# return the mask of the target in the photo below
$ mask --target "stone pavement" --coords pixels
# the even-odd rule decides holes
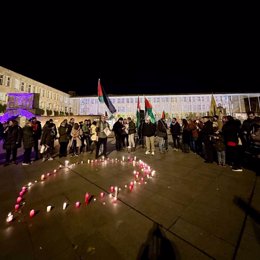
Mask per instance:
[[[260,259],[260,228],[259,219],[250,216],[232,201],[237,196],[249,202],[254,209],[260,211],[260,181],[254,172],[246,169],[242,172],[232,172],[229,167],[224,168],[213,164],[205,164],[199,156],[192,153],[186,154],[171,150],[167,154],[144,155],[145,150],[140,147],[133,153],[111,151],[115,148],[110,144],[109,149],[110,153],[108,162],[91,162],[93,155],[85,153],[77,157],[57,158],[46,162],[38,161],[29,166],[16,165],[0,166],[0,259],[140,259],[145,253],[152,255],[160,250],[169,256],[162,259]],[[16,212],[14,208],[17,198],[23,186],[28,186],[29,181],[33,185],[22,197],[21,207]],[[112,185],[120,187],[116,203],[109,195]],[[6,219],[9,212],[13,212],[14,220],[7,224]],[[92,195],[89,203],[85,205],[85,196],[86,192]],[[31,218],[29,214],[31,209],[35,210],[35,216]],[[69,160],[69,168],[64,167],[65,159]],[[68,202],[68,207],[63,211],[63,202]],[[135,179],[134,170],[139,171],[139,177]],[[52,206],[51,212],[45,211],[48,205]],[[74,207],[78,200],[81,204],[79,208]],[[41,182],[42,173],[47,177]],[[135,155],[138,163],[132,163]],[[138,161],[143,160],[147,167]],[[154,172],[147,170],[149,165]],[[154,176],[148,178],[148,173]],[[102,199],[101,192],[105,195]]]

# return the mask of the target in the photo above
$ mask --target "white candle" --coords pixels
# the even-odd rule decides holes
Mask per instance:
[[[115,190],[115,198],[117,201],[118,191],[118,187],[116,185]]]
[[[13,216],[11,212],[9,212],[6,220],[7,222],[11,222],[13,220]]]
[[[47,206],[47,212],[50,212],[52,207],[53,206]]]
[[[69,161],[67,160],[65,160],[65,167],[68,167]]]
[[[123,162],[125,158],[123,157],[125,156],[122,156],[122,160]]]
[[[65,210],[67,206],[67,203],[65,201],[63,204],[63,210]]]

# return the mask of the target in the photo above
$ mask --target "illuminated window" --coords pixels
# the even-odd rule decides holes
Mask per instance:
[[[10,77],[7,77],[6,84],[6,86],[10,87]],[[1,85],[1,84],[0,83],[0,85]]]
[[[0,75],[0,85],[3,85],[3,75]]]
[[[21,82],[20,90],[23,91],[24,91],[25,83],[23,82]]]

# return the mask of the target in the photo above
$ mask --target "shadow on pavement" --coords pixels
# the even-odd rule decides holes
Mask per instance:
[[[154,223],[153,227],[151,229],[148,234],[147,239],[143,245],[140,248],[137,258],[137,260],[165,260],[169,259],[173,260],[176,259],[176,254],[173,246],[171,241],[167,238],[160,227],[158,223]]]

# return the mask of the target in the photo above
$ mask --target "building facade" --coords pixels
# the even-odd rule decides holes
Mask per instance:
[[[71,113],[75,115],[96,115],[103,114],[108,111],[105,105],[99,102],[97,96],[81,97],[73,97],[68,94],[7,69],[0,66],[0,103],[7,104],[7,93],[39,93],[39,107],[42,109],[56,111],[60,114]],[[156,115],[158,119],[164,110],[169,117],[176,117],[178,118],[192,116],[200,116],[205,115],[209,112],[212,93],[202,94],[148,95],[145,96],[153,106],[153,111]],[[260,93],[219,93],[213,95],[219,108],[224,110],[227,115],[240,115],[252,110],[259,114],[260,112]],[[108,96],[117,110],[117,115],[124,116],[130,116],[135,117],[137,106],[138,95]],[[139,97],[141,109],[144,109],[144,96]]]
[[[144,100],[145,96],[149,100],[153,107],[153,111],[159,118],[164,110],[167,113],[169,117],[176,117],[178,118],[192,116],[200,116],[207,115],[210,109],[211,100],[212,94],[184,94],[182,95],[148,95],[139,97],[141,107],[144,111]],[[215,94],[213,95],[216,101],[218,108],[223,110],[228,115],[237,115],[244,114],[249,111],[252,110],[259,114],[260,110],[260,93],[240,93],[232,94],[225,93],[221,94]],[[97,114],[104,114],[107,110],[106,106],[98,101],[98,97],[75,97],[71,98],[76,101],[73,103],[78,105],[75,108],[76,113],[80,115]],[[110,96],[111,101],[117,110],[117,114],[125,116],[135,116],[136,113],[138,96],[132,96]]]
[[[7,104],[8,98],[8,93],[38,93],[40,98],[39,103],[39,108],[44,110],[46,114],[46,110],[52,111],[52,115],[56,114],[74,113],[74,100],[70,99],[70,95],[66,93],[44,84],[22,75],[12,71],[0,66],[0,104],[4,105]]]

